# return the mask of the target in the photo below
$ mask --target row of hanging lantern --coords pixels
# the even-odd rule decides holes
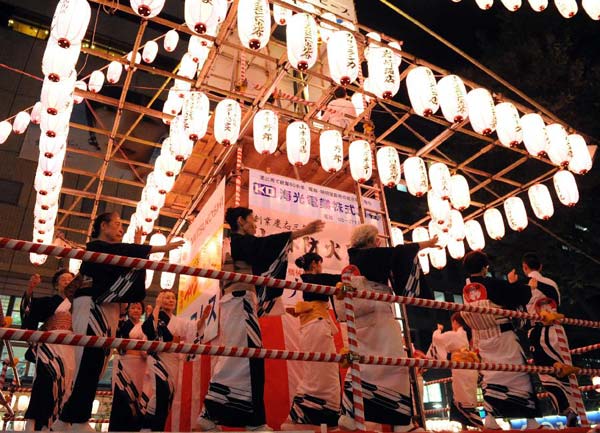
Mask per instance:
[[[19,113],[13,124],[13,129],[18,125],[17,132],[26,129],[30,119],[33,123],[40,124],[39,155],[34,184],[36,195],[34,214],[33,242],[52,244],[54,237],[54,224],[57,218],[59,197],[63,179],[61,172],[66,152],[69,123],[74,101],[73,93],[76,86],[77,73],[75,68],[81,49],[81,43],[90,20],[91,10],[87,0],[59,0],[51,25],[50,36],[47,43],[42,62],[42,71],[44,75],[40,101],[34,105],[30,114],[26,116]],[[34,265],[44,264],[48,256],[31,253],[30,260]]]
[[[554,0],[555,7],[564,18],[571,18],[577,14],[578,10],[578,5],[576,0]],[[593,20],[600,20],[600,0],[582,0],[582,7]],[[538,12],[544,11],[548,6],[550,0],[528,0],[528,2],[533,11]],[[514,12],[522,8],[523,0],[501,0],[501,2],[509,11]],[[477,5],[484,10],[488,10],[493,6],[494,0],[475,0]],[[462,0],[451,0],[456,3]]]

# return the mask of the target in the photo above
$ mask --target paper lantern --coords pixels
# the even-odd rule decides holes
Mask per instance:
[[[36,219],[48,221],[55,221],[58,211],[58,205],[56,204],[51,207],[45,208],[36,203],[34,207],[34,216]]]
[[[572,17],[577,14],[578,10],[578,6],[576,0],[554,0],[556,7],[562,16],[567,19]]]
[[[439,80],[438,85],[438,90],[439,102],[444,116],[447,121],[451,123],[457,123],[462,121],[468,117],[467,93],[463,82],[461,78],[455,75],[448,75]]]
[[[224,99],[218,103],[215,111],[214,130],[214,135],[217,142],[226,146],[231,145],[236,143],[239,137],[241,122],[241,109],[239,104],[235,100],[229,99]]]
[[[395,226],[391,228],[391,232],[392,246],[403,245],[404,243],[404,236],[402,230],[398,227],[395,227]]]
[[[163,246],[167,244],[167,240],[165,236],[160,232],[156,232],[150,237],[149,241],[149,245],[154,246]],[[149,260],[160,262],[163,258],[165,254],[164,252],[158,252],[149,255]]]
[[[68,135],[69,126],[69,122],[71,114],[70,108],[69,110],[59,113],[55,115],[48,114],[46,111],[42,111],[41,115],[40,126],[42,133],[49,137],[64,136]]]
[[[183,99],[176,97],[167,98],[163,106],[162,112],[168,115],[173,116],[177,116],[180,112],[182,108],[183,104]],[[168,126],[172,120],[170,119],[167,121],[163,120]]]
[[[327,44],[328,64],[331,78],[339,85],[346,86],[352,83],[358,78],[360,62],[356,40],[353,34],[347,31],[336,31],[331,36]]]
[[[565,128],[559,124],[551,124],[546,127],[547,137],[548,135],[548,143],[547,154],[552,163],[558,166],[567,167],[572,156]]]
[[[467,181],[464,176],[456,174],[450,177],[450,200],[453,207],[461,211],[469,207],[471,202],[469,185]]]
[[[194,142],[204,137],[207,131],[210,114],[210,103],[207,96],[203,92],[194,91],[187,93],[184,99],[181,116],[183,123],[183,128],[187,137]]]
[[[188,51],[194,63],[199,64],[203,64],[208,56],[210,49],[207,45],[205,39],[199,36],[191,35],[188,45]]]
[[[449,239],[447,247],[448,252],[453,259],[458,260],[462,259],[465,254],[465,248],[463,240],[459,240]]]
[[[273,154],[277,148],[279,136],[278,134],[279,120],[277,114],[271,110],[260,110],[255,114],[253,121],[253,140],[255,150],[260,154],[264,155]]]
[[[163,207],[165,202],[166,194],[162,194],[159,188],[155,185],[147,183],[142,192],[141,199],[148,204],[153,211],[157,211]]]
[[[537,218],[544,220],[550,219],[554,213],[553,203],[548,188],[543,184],[538,183],[530,187],[528,191],[528,194],[531,206]]]
[[[494,0],[475,0],[480,9],[487,10],[491,8]]]
[[[221,5],[227,0],[212,0],[208,1],[204,0],[185,0],[185,6],[184,10],[185,22],[189,29],[198,34],[205,34],[209,29],[214,28],[218,25],[219,21],[220,12],[225,6]]]
[[[356,118],[357,117],[361,116],[364,111],[371,100],[371,97],[360,92],[356,92],[351,96],[351,101],[355,109]],[[364,82],[363,86],[367,91],[368,85],[368,77]]]
[[[498,209],[494,208],[489,208],[484,213],[484,223],[489,237],[495,240],[501,240],[505,235],[505,228],[503,218],[501,213]]]
[[[66,48],[61,48],[55,40],[50,39],[46,47],[42,60],[42,71],[45,77],[52,81],[57,82],[67,78],[73,73],[80,54],[80,47],[77,45]]]
[[[561,170],[554,175],[553,180],[555,190],[560,201],[563,205],[571,207],[575,206],[579,200],[579,194],[577,184],[575,178],[571,172],[565,170]]]
[[[523,141],[527,150],[531,155],[540,157],[547,155],[548,143],[548,138],[544,122],[541,116],[536,113],[525,114],[521,119],[521,123],[523,135]]]
[[[143,18],[148,19],[152,18],[156,16],[160,13],[164,6],[166,0],[131,0],[131,6],[134,12]]]
[[[483,88],[478,88],[470,91],[467,95],[467,103],[469,116],[469,120],[474,131],[480,134],[486,135],[490,135],[496,128],[497,121],[495,111],[494,101],[492,96],[488,90]]]
[[[20,134],[24,133],[28,126],[30,122],[31,118],[29,113],[25,111],[21,111],[14,118],[12,127],[15,134]]]
[[[431,248],[429,254],[429,259],[433,267],[439,270],[443,269],[447,263],[447,257],[445,248]]]
[[[449,239],[449,235],[447,231],[444,226],[442,226],[435,221],[431,220],[428,225],[429,238],[432,238],[437,235],[438,239],[437,245],[441,248],[445,248],[447,244]]]
[[[425,256],[418,256],[419,264],[424,275],[428,275],[430,272],[430,266],[429,259],[427,254],[423,255]]]
[[[60,47],[64,48],[68,48],[72,45],[79,45],[85,35],[91,16],[91,9],[87,0],[60,0],[57,5],[51,26],[50,34],[57,42]]]
[[[567,138],[569,147],[571,151],[571,157],[568,168],[571,171],[578,174],[586,174],[592,167],[592,159],[586,143],[583,137],[577,134],[570,134]]]
[[[446,165],[442,163],[433,163],[429,168],[429,180],[432,190],[440,197],[445,200],[450,199],[450,173]]]
[[[511,103],[507,102],[499,103],[495,108],[497,122],[496,126],[496,130],[500,143],[506,147],[516,147],[522,140],[522,135],[521,120],[518,112],[515,106]]]
[[[379,175],[382,184],[389,187],[393,187],[399,184],[401,180],[401,166],[397,150],[391,146],[382,146],[377,152],[377,168]]]
[[[73,101],[74,75],[72,75],[70,80],[62,80],[59,82],[54,82],[46,78],[43,83],[41,93],[41,101],[43,108],[48,114],[53,115],[70,111],[72,107]]]
[[[57,173],[51,176],[45,176],[43,172],[38,168],[35,175],[34,182],[34,188],[39,194],[44,195],[48,195],[53,193],[62,186],[63,177],[61,173]]]
[[[349,162],[351,174],[354,180],[359,183],[363,183],[370,179],[372,174],[372,151],[369,142],[365,140],[356,140],[351,143],[349,147]]]
[[[45,176],[52,176],[56,174],[61,172],[66,152],[65,148],[63,151],[57,153],[48,158],[47,154],[40,153],[38,160],[38,169],[42,171]]]
[[[501,0],[502,4],[510,11],[513,12],[519,10],[522,5],[522,0]]]
[[[169,139],[170,143],[170,153],[177,161],[182,162],[188,159],[191,155],[193,151],[194,143],[185,132],[183,116],[178,116],[170,122],[170,135]]]
[[[68,264],[68,271],[74,275],[77,275],[79,272],[80,266],[81,268],[82,261],[78,259],[70,258]]]
[[[417,197],[423,196],[427,191],[429,186],[425,162],[419,157],[408,157],[404,163],[404,171],[408,192]]]
[[[305,122],[299,121],[295,121],[288,125],[286,132],[286,145],[288,160],[292,165],[299,166],[303,166],[309,161],[310,153],[311,139],[309,126]]]
[[[34,265],[39,266],[43,265],[46,261],[48,256],[35,253],[30,253],[29,256],[30,262]]]
[[[66,136],[49,137],[44,134],[40,134],[39,147],[40,154],[48,158],[51,158],[59,154],[64,152],[66,148]]]
[[[465,223],[465,229],[466,239],[469,246],[473,251],[481,251],[485,246],[485,240],[483,232],[481,226],[477,220],[470,220]]]
[[[453,209],[450,213],[450,217],[449,236],[450,239],[458,240],[462,241],[465,237],[465,225],[463,217],[461,213],[457,210]]]
[[[158,218],[160,209],[155,209],[148,203],[142,200],[138,202],[135,212],[137,216],[139,221],[154,222]]]
[[[320,146],[320,159],[322,168],[329,173],[334,173],[338,171],[342,168],[344,158],[343,155],[343,140],[341,132],[337,130],[327,130],[322,132],[321,133],[319,138]]]
[[[37,101],[34,105],[31,111],[30,117],[31,121],[31,123],[38,125],[40,124],[41,120],[41,112],[43,107],[41,101]]]
[[[543,11],[547,8],[548,4],[548,0],[528,0],[531,7],[534,11],[538,12]]]
[[[133,56],[133,52],[129,52],[126,57],[127,63],[123,66],[126,72],[129,68],[132,61]],[[136,51],[135,56],[135,60],[133,61],[134,65],[139,64],[142,62],[142,57],[140,53]]]
[[[5,120],[5,121],[0,122],[0,144],[1,144],[5,143],[9,136],[12,131],[12,126],[10,122]]]
[[[429,240],[429,233],[427,229],[423,227],[416,227],[412,233],[412,243],[418,243],[425,242]],[[428,252],[428,247],[423,249],[419,250],[418,254],[421,258],[427,256]]]
[[[163,42],[163,46],[166,52],[173,52],[176,48],[178,44],[179,40],[179,35],[177,31],[173,29],[168,31],[165,35]]]
[[[48,208],[57,204],[60,194],[60,188],[56,188],[53,190],[47,191],[47,193],[45,194],[36,193],[36,202],[42,206]]]
[[[439,107],[439,103],[437,85],[435,77],[431,69],[423,66],[418,66],[410,70],[406,78],[406,82],[408,93],[413,110],[419,115],[426,117],[435,113]]]
[[[120,78],[122,71],[123,68],[120,62],[116,61],[112,61],[109,65],[106,74],[106,79],[108,83],[114,84],[118,82]]]
[[[77,89],[83,91],[87,91],[87,84],[83,81],[79,80],[81,81],[76,81],[74,84],[74,89]],[[73,94],[73,101],[75,104],[79,104],[84,101],[84,97],[83,96],[79,96],[74,93]]]
[[[161,280],[160,284],[162,289],[170,289],[173,287],[176,275],[177,274],[167,272],[163,272],[161,276]],[[174,264],[180,264],[184,248],[180,247],[169,251],[168,256],[169,263]],[[175,242],[184,239],[182,238],[174,238],[173,241]]]
[[[292,17],[293,13],[291,10],[277,4],[273,4],[273,16],[275,21],[277,25],[284,26],[287,24],[288,20]]]
[[[511,229],[515,231],[521,231],[525,229],[528,224],[528,220],[525,207],[523,202],[521,198],[517,197],[511,197],[506,199],[504,203],[504,208],[508,224]]]
[[[254,50],[259,50],[267,45],[270,37],[271,27],[269,4],[267,0],[239,0],[238,8],[237,23],[238,35],[243,45]]]
[[[170,177],[174,177],[178,175],[181,170],[182,162],[177,160],[170,152],[162,152],[157,158],[155,162],[155,171],[160,172],[166,173],[165,174]]]
[[[369,45],[367,59],[370,83],[372,92],[380,98],[386,99],[390,99],[394,97],[398,91],[400,86],[400,76],[395,55],[391,49],[387,47]]]
[[[594,20],[600,20],[600,0],[582,0],[582,6],[588,15]]]
[[[155,41],[151,40],[145,43],[142,53],[142,57],[143,61],[149,64],[153,62],[156,58],[158,51],[158,45]]]
[[[428,209],[432,219],[439,224],[443,224],[449,220],[450,216],[450,209],[451,211],[450,203],[446,200],[442,199],[434,190],[430,190],[427,194]]]
[[[292,16],[289,20],[286,29],[287,53],[290,64],[296,69],[303,71],[310,69],[316,62],[318,55],[318,34],[317,25],[314,17],[306,13],[299,13]]]
[[[175,281],[176,274],[168,272],[163,272],[161,273],[160,282],[160,286],[162,290],[170,290],[173,288]]]
[[[99,70],[94,70],[90,76],[88,84],[88,88],[90,92],[95,93],[99,93],[101,90],[104,83],[104,79],[105,79],[103,72]]]

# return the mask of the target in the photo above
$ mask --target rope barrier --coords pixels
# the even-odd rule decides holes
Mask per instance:
[[[428,386],[436,384],[439,384],[452,383],[453,380],[452,377],[446,377],[448,378],[443,378],[435,380],[427,381],[429,382],[424,383],[424,386]]]
[[[90,262],[134,268],[175,273],[207,278],[267,286],[275,288],[297,290],[328,295],[335,295],[340,289],[330,286],[291,281],[259,276],[159,262],[142,259],[89,251],[73,248],[42,244],[8,238],[0,236],[0,248],[70,258],[74,258]],[[353,293],[355,298],[409,305],[425,308],[438,309],[445,309],[451,311],[464,311],[476,313],[489,314],[504,317],[534,320],[540,321],[542,316],[517,311],[486,307],[480,307],[462,304],[418,298],[412,298],[381,293],[358,290]],[[569,318],[563,318],[560,323],[569,325],[593,328],[600,328],[600,322],[588,320]]]
[[[18,387],[14,389],[15,394],[16,393],[27,393],[32,391],[32,387],[27,386],[25,387]],[[108,397],[113,395],[113,391],[107,391],[97,390],[96,392],[96,396],[101,397]]]
[[[587,346],[574,349],[571,350],[571,354],[576,355],[578,355],[597,350],[600,350],[600,342],[599,344],[595,344]]]
[[[349,371],[352,388],[353,408],[357,429],[361,431],[366,431],[364,408],[363,392],[358,352],[358,343],[356,323],[355,312],[352,292],[346,292],[344,298],[344,304],[347,327],[349,350],[349,359],[351,362]]]

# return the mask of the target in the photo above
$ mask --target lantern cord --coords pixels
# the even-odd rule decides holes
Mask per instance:
[[[541,112],[556,122],[561,123],[561,120],[553,113],[544,107],[490,69],[449,41],[440,35],[387,0],[379,0],[379,1],[410,22],[443,44],[478,68],[513,92]]]
[[[98,22],[99,14],[101,7],[99,4],[97,8],[96,15],[94,25],[92,32],[90,44],[90,48],[94,46],[95,39],[97,27]],[[78,75],[79,75],[83,72],[87,64],[87,62],[89,58],[89,53],[86,53],[86,56],[83,64],[80,69],[79,68]],[[103,9],[106,6],[102,6]]]

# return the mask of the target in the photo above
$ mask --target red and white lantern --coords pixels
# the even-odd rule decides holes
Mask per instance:
[[[515,231],[523,231],[527,227],[528,223],[528,219],[525,207],[523,202],[521,198],[517,197],[511,197],[506,199],[504,203],[504,208],[508,224],[511,229]]]
[[[123,68],[123,67],[120,62],[116,61],[112,61],[109,65],[106,74],[106,79],[108,83],[113,84],[117,83],[120,79]]]
[[[531,7],[535,12],[539,12],[543,11],[547,8],[548,4],[548,0],[528,0]]]
[[[54,82],[46,78],[43,83],[41,93],[41,101],[43,109],[45,112],[51,115],[55,115],[69,111],[71,111],[73,103],[74,75],[71,75],[71,80],[62,80],[58,82]]]
[[[578,6],[576,0],[555,0],[555,5],[561,15],[565,18],[571,18],[577,14],[578,10]]]
[[[286,132],[286,147],[288,160],[291,164],[299,167],[304,165],[308,162],[310,157],[311,135],[309,125],[302,121],[295,121],[288,125]]]
[[[456,260],[459,260],[463,258],[465,254],[465,251],[464,240],[458,240],[450,239],[447,246],[448,251],[451,257]]]
[[[337,130],[327,130],[322,132],[321,132],[319,140],[320,144],[320,154],[321,166],[326,172],[333,173],[339,171],[342,167],[344,158],[343,153],[343,140],[341,132]]]
[[[561,125],[557,123],[546,126],[546,130],[548,138],[548,143],[547,154],[552,163],[561,167],[567,167],[572,156],[565,128]]]
[[[517,109],[511,102],[503,102],[495,106],[496,118],[497,121],[496,130],[500,143],[506,147],[516,147],[522,140],[522,135],[521,120]]]
[[[371,147],[368,141],[364,140],[356,140],[351,143],[349,147],[349,162],[351,174],[354,180],[359,183],[363,183],[370,179],[372,174],[372,154]]]
[[[429,259],[433,267],[439,270],[443,269],[447,264],[447,257],[445,248],[431,248],[429,252]]]
[[[43,134],[49,137],[64,136],[68,135],[70,117],[71,115],[71,110],[66,111],[55,115],[48,114],[46,111],[42,111],[40,123],[40,128]]]
[[[163,46],[166,52],[173,52],[176,48],[178,44],[179,40],[179,36],[178,32],[173,29],[168,31],[165,35],[163,42]]]
[[[148,185],[152,185],[156,186],[161,194],[166,194],[171,191],[174,185],[175,180],[175,176],[167,176],[165,172],[155,170],[149,174],[146,181]]]
[[[368,64],[369,77],[371,90],[377,97],[385,99],[390,99],[394,97],[398,91],[400,86],[400,76],[396,56],[390,48],[377,45],[373,43],[369,45],[368,50],[365,54]]]
[[[352,83],[357,79],[359,72],[360,62],[356,40],[353,34],[347,31],[335,31],[331,36],[327,44],[328,63],[331,77],[338,85],[346,86]]]
[[[439,100],[443,115],[448,122],[453,123],[461,122],[468,117],[469,114],[468,109],[466,88],[461,78],[455,75],[448,75],[439,80],[438,85],[437,83]]]
[[[131,0],[131,6],[134,12],[138,15],[143,18],[148,19],[155,17],[160,13],[164,6],[166,0]]]
[[[273,154],[277,149],[279,137],[279,120],[277,114],[271,110],[260,110],[255,114],[253,121],[253,137],[255,150],[260,154],[264,155]]]
[[[44,175],[43,171],[38,167],[35,174],[34,183],[34,189],[41,195],[48,195],[54,193],[57,189],[59,192],[62,185],[63,177],[60,172],[53,175],[49,176]]]
[[[267,0],[240,0],[238,6],[237,25],[239,38],[243,45],[254,50],[258,50],[266,46],[270,38],[271,28],[271,24],[269,4]]]
[[[403,245],[404,243],[404,236],[402,230],[398,227],[393,226],[391,229],[392,246]]]
[[[148,204],[153,211],[157,211],[161,209],[165,203],[166,194],[161,194],[161,192],[157,186],[150,184],[146,184],[142,191],[141,199]]]
[[[570,150],[571,150],[571,158],[568,165],[569,170],[577,174],[586,174],[592,167],[592,159],[587,145],[583,137],[577,134],[572,134],[567,137]]]
[[[83,91],[87,91],[87,84],[83,81],[79,80],[81,81],[76,81],[74,84],[74,90],[77,89]],[[83,96],[79,96],[74,93],[73,94],[73,101],[75,104],[79,104],[84,101],[84,97]]]
[[[503,4],[509,11],[513,12],[519,10],[522,5],[522,0],[500,0]]]
[[[537,218],[544,220],[550,219],[554,213],[554,209],[552,199],[549,190],[546,185],[538,183],[530,187],[528,191],[528,194],[531,206]]]
[[[382,146],[377,152],[377,167],[381,183],[389,187],[393,187],[399,184],[401,179],[401,166],[397,150],[391,146]]]
[[[404,163],[404,172],[409,193],[417,197],[422,197],[427,191],[429,186],[426,166],[424,161],[419,157],[408,157]]]
[[[42,60],[42,71],[45,77],[52,81],[57,82],[68,78],[73,72],[77,63],[80,53],[80,49],[79,45],[75,45],[68,48],[61,48],[55,40],[50,39],[46,47]]]
[[[73,45],[79,45],[85,35],[91,16],[91,9],[87,0],[60,0],[56,8],[53,18],[51,26],[50,34],[62,48],[68,48]]]
[[[409,98],[413,109],[417,114],[425,117],[430,116],[436,112],[439,108],[439,102],[437,84],[434,74],[429,68],[423,66],[419,66],[411,69],[407,75],[406,82]]]
[[[280,26],[285,26],[290,18],[292,17],[293,11],[277,4],[273,4],[273,16],[276,24]]]
[[[492,96],[488,90],[483,88],[478,88],[470,91],[467,95],[467,103],[470,123],[474,131],[483,135],[490,135],[496,128],[497,123],[495,111],[494,101]]]
[[[145,43],[142,53],[142,58],[145,63],[151,64],[156,58],[158,51],[158,44],[154,41],[151,40]]]
[[[485,10],[487,10],[491,8],[494,0],[475,0],[480,9]]]
[[[188,53],[191,57],[191,59],[196,65],[196,70],[203,65],[209,54],[210,48],[207,44],[207,40],[202,37],[193,35],[190,38],[188,45]],[[191,64],[189,64],[190,70],[193,69]],[[189,71],[191,72],[185,75],[188,76],[193,72]],[[193,74],[192,77],[188,77],[193,79]]]
[[[571,172],[565,170],[561,170],[554,175],[553,180],[555,190],[560,201],[563,205],[571,207],[575,206],[579,200],[579,194],[577,184],[575,178]]]
[[[20,134],[24,133],[28,126],[31,120],[30,114],[25,111],[20,111],[16,116],[13,121],[13,132],[16,134]]]
[[[460,211],[466,209],[470,206],[471,200],[470,195],[470,191],[468,183],[464,176],[456,174],[450,177],[450,199],[452,206]]]
[[[423,227],[416,227],[412,233],[412,242],[417,243],[425,242],[429,240],[429,233],[427,229]],[[418,251],[419,257],[426,257],[428,253],[429,248],[425,248]]]
[[[590,17],[594,20],[600,20],[600,0],[582,0],[582,6],[583,8]]]
[[[316,62],[318,55],[318,31],[316,22],[313,16],[307,13],[299,13],[292,16],[289,20],[286,29],[287,53],[290,64],[296,69],[303,71],[310,69]]]
[[[432,219],[438,224],[442,225],[448,222],[450,217],[450,209],[451,211],[450,203],[446,200],[442,199],[435,191],[431,190],[427,194],[428,209]]]
[[[4,144],[10,135],[12,131],[12,124],[8,121],[4,121],[0,122],[0,144]]]
[[[463,217],[461,213],[457,210],[453,209],[450,213],[449,238],[462,241],[465,237],[465,225]]]
[[[198,34],[206,34],[210,29],[214,29],[218,25],[222,11],[226,6],[226,0],[185,0],[184,16],[186,24],[190,30]]]
[[[101,90],[103,86],[105,77],[102,71],[98,70],[94,70],[90,76],[88,84],[88,88],[90,92],[95,93],[99,93]]]
[[[450,173],[448,168],[445,164],[441,163],[433,163],[429,168],[429,180],[432,190],[441,198],[445,200],[449,199],[451,194],[450,188],[451,186],[451,178]]]
[[[39,149],[40,155],[44,155],[45,157],[50,158],[65,152],[66,146],[66,136],[49,137],[41,133],[39,141]]]
[[[484,223],[489,237],[495,240],[501,240],[505,235],[505,230],[504,221],[501,212],[496,208],[489,208],[484,213]]]
[[[239,137],[241,122],[241,108],[237,101],[230,99],[224,99],[218,103],[215,111],[214,132],[215,139],[221,144],[228,146],[236,143]]]
[[[155,161],[155,171],[163,173],[169,177],[176,177],[180,173],[182,166],[182,162],[177,160],[170,152],[166,152],[162,151]]]
[[[192,91],[187,93],[184,99],[181,115],[183,122],[184,131],[190,141],[194,142],[203,138],[207,131],[210,114],[210,104],[208,98],[204,93],[197,91]]]
[[[50,156],[48,154],[40,152],[38,160],[38,169],[46,176],[51,177],[60,173],[62,169],[63,164],[66,153],[64,149],[62,151],[57,153]]]
[[[548,143],[548,137],[544,121],[540,115],[536,113],[531,113],[524,115],[521,119],[521,123],[523,135],[523,141],[527,150],[531,155],[540,157],[547,155]]]
[[[195,142],[190,139],[185,129],[185,121],[181,115],[176,117],[171,121],[170,128],[170,137],[164,141],[169,141],[169,145],[171,154],[177,161],[182,162],[188,159],[192,154]]]
[[[480,224],[477,220],[470,220],[465,223],[465,227],[466,239],[469,246],[473,251],[482,251],[485,247],[485,240],[484,236],[483,231]]]
[[[43,108],[41,101],[37,101],[34,105],[31,111],[30,117],[33,124],[39,125],[41,120],[41,112]]]

